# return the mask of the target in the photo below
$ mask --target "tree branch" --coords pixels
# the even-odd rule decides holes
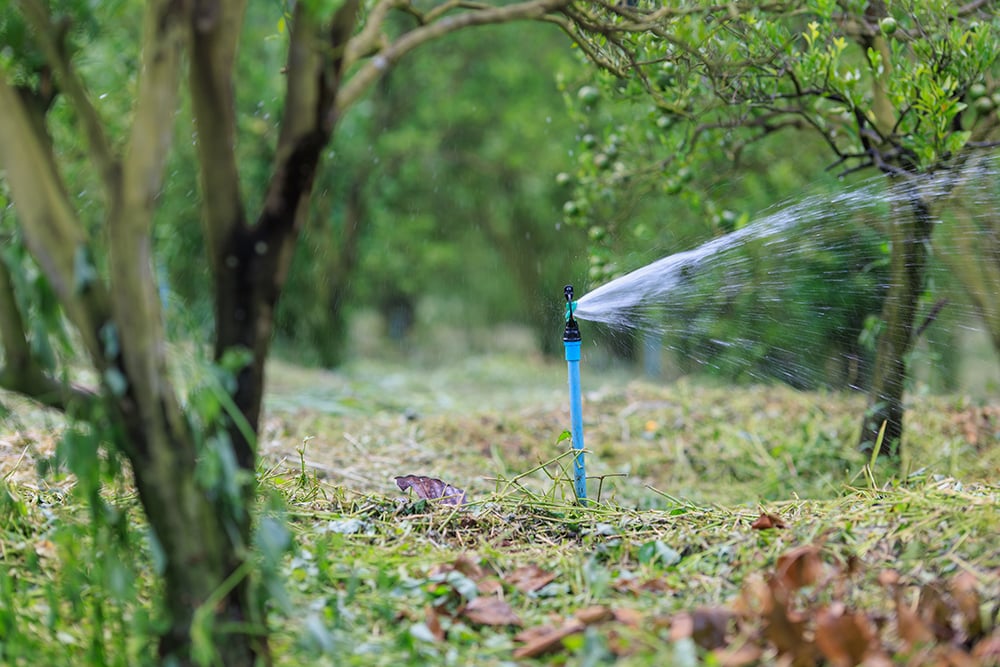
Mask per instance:
[[[63,40],[66,31],[54,25],[45,4],[36,0],[18,0],[24,15],[30,25],[50,67],[52,67],[61,90],[68,100],[76,114],[87,143],[90,156],[101,178],[107,200],[110,201],[118,185],[120,176],[120,164],[107,137],[99,114],[92,102],[83,82],[72,65]]]
[[[335,13],[324,40],[321,26],[304,3],[296,4],[291,29],[287,73],[287,90],[281,131],[276,151],[275,170],[269,183],[263,211],[258,226],[258,236],[266,243],[277,230],[267,229],[274,221],[281,221],[282,226],[301,228],[306,213],[302,197],[310,191],[322,148],[329,140],[338,112],[334,102],[337,97],[346,63],[349,44],[357,19],[360,0],[346,0]]]
[[[142,447],[135,454],[171,458],[169,465],[194,465],[194,442],[183,435],[189,430],[169,381],[160,297],[153,268],[151,230],[154,201],[160,190],[163,171],[172,140],[172,127],[177,108],[182,50],[187,41],[190,22],[190,5],[172,0],[152,0],[146,7],[136,105],[124,165],[122,186],[110,209],[108,224],[109,261],[115,330],[103,334],[117,336],[119,358],[111,349],[106,352],[127,383],[125,400],[120,402],[132,443]]]
[[[350,80],[340,88],[336,98],[335,110],[338,114],[356,102],[368,89],[376,81],[407,53],[428,42],[466,27],[503,23],[519,20],[540,19],[569,5],[570,0],[528,0],[520,3],[480,10],[472,10],[453,16],[443,18],[435,22],[409,31],[381,50],[358,70]]]
[[[236,126],[233,75],[234,62],[246,4],[245,0],[222,3],[214,3],[201,0],[196,3],[192,19],[192,42],[189,81],[197,135],[198,161],[202,194],[202,224],[209,257],[214,274],[218,274],[222,267],[225,242],[235,228],[246,227],[246,216],[240,192],[239,172],[236,160]]]
[[[98,396],[88,389],[59,381],[45,373],[34,358],[26,336],[24,319],[17,303],[9,270],[5,261],[0,260],[0,340],[4,355],[4,365],[0,370],[0,387],[20,393],[44,405],[65,411],[72,405],[89,406],[97,400]]]
[[[345,63],[345,70],[362,58],[371,55],[383,46],[379,42],[385,39],[381,31],[389,12],[400,4],[400,0],[379,0],[367,15],[364,25],[359,33],[351,39],[346,48]]]
[[[80,332],[84,345],[93,358],[100,359],[102,348],[98,332],[108,317],[108,298],[104,284],[94,274],[89,262],[88,240],[67,195],[48,142],[42,121],[33,122],[24,101],[7,82],[6,72],[0,66],[0,106],[4,111],[0,116],[0,164],[6,168],[6,174],[27,246],[58,296],[66,314]]]

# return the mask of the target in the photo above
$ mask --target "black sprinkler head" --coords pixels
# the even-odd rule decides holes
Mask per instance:
[[[572,285],[567,285],[564,289],[564,294],[566,301],[566,325],[564,330],[563,339],[564,342],[578,342],[582,340],[577,322],[573,315],[575,305],[573,300],[574,290]]]

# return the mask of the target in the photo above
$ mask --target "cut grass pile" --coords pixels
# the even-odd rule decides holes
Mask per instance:
[[[439,370],[410,373],[369,364],[337,375],[276,365],[262,442],[261,480],[271,548],[279,548],[285,524],[294,538],[274,575],[274,654],[279,665],[541,664],[716,665],[765,664],[999,664],[1000,454],[996,408],[953,398],[914,398],[903,462],[868,464],[852,447],[863,403],[860,397],[796,392],[779,387],[727,388],[683,382],[664,387],[617,378],[585,377],[588,462],[594,504],[574,505],[562,432],[568,423],[562,368],[506,359],[482,358]],[[9,422],[0,471],[0,650],[9,664],[141,664],[149,660],[158,619],[150,611],[156,564],[129,487],[110,483],[101,530],[91,528],[89,511],[66,476],[37,477],[33,466],[50,454],[58,423],[31,413]],[[461,507],[400,494],[394,475],[431,475],[465,490],[470,501]],[[132,546],[132,562],[121,563],[115,540]]]

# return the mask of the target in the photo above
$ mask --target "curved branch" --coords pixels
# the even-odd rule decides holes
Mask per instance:
[[[13,283],[6,261],[0,260],[0,340],[4,355],[4,365],[0,370],[0,387],[19,393],[33,399],[46,406],[66,411],[72,406],[89,406],[99,399],[92,390],[59,381],[44,372],[34,358],[25,333],[25,322],[15,297]]]
[[[519,20],[540,19],[569,5],[570,0],[530,0],[510,5],[480,10],[472,10],[458,15],[446,17],[440,20],[409,31],[381,50],[358,71],[338,92],[334,107],[335,113],[339,113],[353,104],[402,57],[423,44],[466,27],[503,23]]]
[[[364,57],[371,55],[381,47],[380,42],[383,38],[381,31],[389,12],[400,4],[400,0],[379,0],[368,14],[361,30],[356,36],[352,38],[346,48],[345,60],[345,69]]]
[[[121,165],[104,130],[104,125],[96,108],[93,104],[82,80],[72,65],[63,40],[66,30],[54,25],[45,4],[36,0],[18,0],[24,15],[31,27],[48,63],[53,69],[60,88],[75,112],[86,140],[90,156],[101,178],[107,200],[111,200],[118,185],[121,172]]]
[[[95,360],[103,358],[99,331],[108,318],[108,298],[105,286],[94,274],[89,264],[88,240],[67,195],[41,121],[33,122],[26,104],[8,83],[6,73],[0,65],[0,108],[5,110],[0,116],[0,165],[6,168],[6,174],[27,246],[58,296],[66,314],[80,332],[84,346]]]

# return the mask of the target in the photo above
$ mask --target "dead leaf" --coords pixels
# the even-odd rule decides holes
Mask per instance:
[[[537,630],[527,631],[518,634],[514,639],[518,641],[526,641],[525,645],[518,648],[513,653],[514,659],[532,658],[556,651],[561,649],[565,638],[584,630],[585,625],[577,619],[571,619],[558,628],[546,627]]]
[[[897,585],[901,579],[899,573],[894,570],[887,569],[881,571],[877,576],[878,583],[884,587],[891,587]]]
[[[642,620],[642,614],[636,610],[628,608],[617,608],[613,610],[613,619],[624,625],[631,627],[640,627]]]
[[[900,638],[912,647],[933,642],[934,634],[914,611],[902,601],[902,596],[897,589],[895,596],[897,631]]]
[[[787,527],[784,521],[778,516],[774,514],[762,512],[760,516],[750,525],[751,529],[762,530]]]
[[[665,577],[660,577],[640,580],[637,576],[628,578],[620,578],[614,584],[614,588],[620,592],[629,592],[637,595],[643,592],[662,594],[668,592],[671,588]]]
[[[773,597],[769,585],[761,573],[752,571],[745,579],[739,595],[730,606],[738,615],[748,619],[769,614],[773,603]]]
[[[486,596],[496,595],[501,592],[503,588],[500,580],[494,577],[489,577],[476,581],[477,589],[480,594]]]
[[[977,589],[978,582],[975,576],[970,572],[963,570],[953,577],[949,583],[949,590],[963,621],[965,633],[970,640],[974,641],[983,635],[983,626],[980,611],[980,596]]]
[[[955,631],[951,624],[952,610],[945,600],[941,590],[937,585],[930,583],[921,588],[917,609],[917,613],[939,641],[951,641],[955,635]]]
[[[523,593],[527,593],[539,590],[554,580],[556,576],[555,573],[546,571],[536,565],[530,564],[516,569],[506,577],[506,581]]]
[[[479,558],[472,554],[463,553],[458,556],[452,564],[452,568],[474,580],[479,580],[484,576],[484,572],[482,568],[479,564]]]
[[[828,607],[820,609],[816,615],[815,642],[820,651],[834,667],[853,667],[861,663],[866,654],[878,648],[874,629],[869,619],[863,613],[847,611],[842,603],[835,603]]]
[[[600,605],[596,605],[581,609],[574,613],[574,617],[586,625],[590,625],[609,620],[613,617],[613,613],[610,608]]]
[[[443,504],[460,505],[466,503],[466,496],[463,490],[452,486],[436,478],[414,475],[398,476],[394,478],[400,490],[405,491],[412,487],[418,498],[431,500],[440,499]]]
[[[722,667],[744,667],[757,663],[764,652],[760,647],[750,643],[745,643],[735,649],[730,647],[725,650],[717,650],[712,653],[714,659],[714,663]]]
[[[978,642],[974,647],[972,651],[972,656],[980,660],[983,665],[996,665],[1000,664],[1000,629],[995,629],[992,634]]]
[[[523,624],[507,602],[495,597],[485,597],[481,596],[469,602],[462,611],[462,615],[474,623],[481,625],[496,626],[519,626]]]
[[[693,623],[693,631],[691,636],[698,645],[707,650],[719,649],[726,645],[726,634],[729,622],[735,615],[729,609],[704,607],[696,609],[691,615]]]
[[[778,558],[775,568],[775,577],[777,582],[787,590],[792,591],[815,584],[822,578],[824,567],[818,546],[807,545],[792,549]]]
[[[790,608],[788,602],[788,590],[773,577],[769,583],[771,598],[766,619],[764,634],[782,656],[786,656],[795,667],[815,664],[817,650],[814,644],[806,637],[807,621],[805,615]]]
[[[427,605],[425,608],[425,623],[432,636],[438,641],[443,641],[445,638],[445,633],[440,623],[439,616],[433,606]]]

